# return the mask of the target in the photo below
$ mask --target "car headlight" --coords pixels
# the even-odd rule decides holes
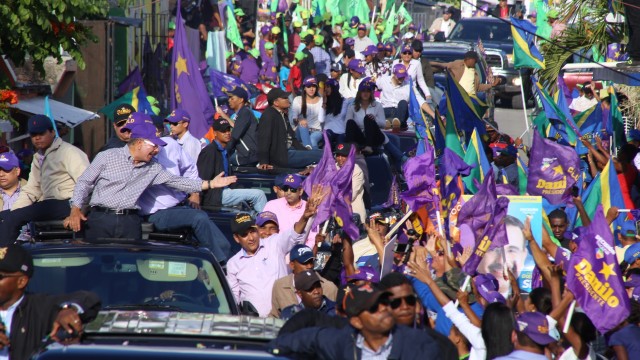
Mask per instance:
[[[521,85],[521,81],[520,77],[516,77],[512,79],[511,82],[514,86],[519,86]]]
[[[509,64],[513,64],[513,54],[508,54],[506,55],[507,59],[507,60]]]

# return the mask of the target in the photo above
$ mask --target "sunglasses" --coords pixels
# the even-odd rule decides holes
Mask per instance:
[[[412,55],[412,51],[406,51],[401,53],[404,55],[409,54],[407,55]]]
[[[176,126],[180,124],[182,122],[169,122],[167,123],[171,126]]]
[[[116,128],[117,127],[121,127],[125,125],[127,121],[127,119],[123,119],[125,120],[121,120],[115,123]]]
[[[417,299],[415,295],[408,295],[408,296],[392,299],[389,302],[390,307],[395,310],[396,309],[400,307],[403,301],[409,306],[415,306],[417,302]]]
[[[390,299],[386,296],[381,296],[378,301],[367,310],[370,313],[377,313],[379,309],[380,305],[389,306],[390,304]]]
[[[283,192],[297,192],[298,190],[298,188],[296,188],[288,186],[285,186],[281,187],[281,189]]]
[[[6,278],[15,277],[19,277],[25,275],[23,274],[0,274],[0,281]]]

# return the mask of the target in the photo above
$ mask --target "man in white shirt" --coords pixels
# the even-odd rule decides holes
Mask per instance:
[[[367,29],[365,24],[359,24],[357,29],[357,35],[354,39],[354,50],[356,54],[362,52],[370,45],[375,45],[371,39],[367,36]]]
[[[429,34],[435,37],[435,41],[443,41],[449,37],[451,31],[454,27],[456,23],[451,18],[453,12],[450,8],[444,11],[443,17],[436,18],[429,29]]]
[[[190,116],[184,109],[174,109],[171,113],[165,120],[169,125],[170,127],[171,134],[177,141],[190,158],[194,161],[196,161],[202,148],[201,142],[197,139],[189,132]]]
[[[410,93],[410,87],[407,78],[407,70],[404,64],[397,64],[393,66],[392,75],[386,75],[377,79],[376,83],[377,87],[381,90],[380,101],[383,107],[386,118],[393,118],[392,123],[394,127],[402,126],[405,129],[407,125],[408,113],[408,104]]]

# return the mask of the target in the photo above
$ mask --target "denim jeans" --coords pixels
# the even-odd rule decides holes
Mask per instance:
[[[288,149],[288,167],[297,169],[302,168],[314,163],[318,163],[323,154],[322,150],[302,150]]]
[[[223,206],[232,206],[237,205],[244,201],[250,202],[254,211],[258,212],[262,211],[267,202],[266,196],[263,191],[256,189],[227,189],[229,188],[223,190],[222,195],[222,199],[221,201]]]
[[[309,131],[309,128],[307,127],[298,126],[296,132],[299,141],[305,146],[310,146],[314,149],[318,149],[318,142],[323,138],[322,131]]]
[[[13,211],[7,210],[0,212],[0,234],[3,234],[0,238],[0,245],[5,246],[14,242],[20,234],[20,230],[23,225],[31,221],[38,221],[61,220],[68,216],[70,212],[69,200],[58,200],[52,199],[35,202],[31,205]]]
[[[407,124],[407,120],[409,115],[408,110],[408,102],[402,99],[395,108],[384,108],[385,118],[398,118],[401,122],[401,126],[406,129]]]
[[[231,245],[229,241],[219,229],[209,218],[206,212],[186,206],[177,206],[171,208],[160,210],[148,217],[149,222],[153,223],[155,228],[159,231],[166,231],[175,230],[181,228],[190,227],[193,231],[195,238],[199,241],[200,245],[210,250],[219,262],[226,261],[228,258]]]

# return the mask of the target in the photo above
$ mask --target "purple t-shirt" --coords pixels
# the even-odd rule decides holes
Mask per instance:
[[[246,83],[255,85],[259,82],[258,76],[260,69],[257,63],[255,58],[249,56],[242,61],[237,71],[240,72],[240,79]]]
[[[614,346],[619,345],[624,346],[630,358],[633,358],[632,354],[640,354],[640,327],[633,324],[631,324],[624,327],[616,332],[612,334],[608,342],[608,346]]]

